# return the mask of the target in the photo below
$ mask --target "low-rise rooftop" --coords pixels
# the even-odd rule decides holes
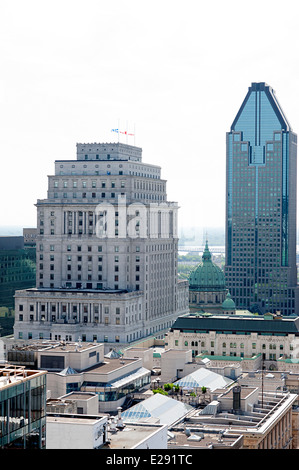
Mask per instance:
[[[41,341],[35,340],[27,344],[12,344],[11,349],[19,351],[36,351],[43,350],[41,351],[49,350],[57,352],[73,352],[71,351],[81,352],[85,351],[91,348],[98,347],[100,343],[84,342],[53,341],[47,340]]]
[[[118,431],[114,433],[109,431],[108,435],[109,443],[106,444],[101,448],[106,449],[132,449],[138,447],[142,441],[144,441],[152,437],[156,433],[167,427],[166,425],[158,424],[131,423],[130,423],[126,425],[123,429]]]
[[[199,429],[212,428],[219,431],[227,429],[234,430],[234,432],[260,432],[263,427],[273,424],[277,416],[296,401],[297,395],[288,393],[284,393],[262,392],[260,391],[257,400],[251,404],[248,410],[240,409],[235,410],[231,407],[223,406],[221,395],[215,400],[209,404],[202,410],[195,410],[193,414],[188,416],[185,424],[189,427],[197,426]],[[229,399],[229,394],[223,398]],[[251,392],[254,389],[250,388]]]
[[[111,359],[106,359],[102,362],[88,368],[88,369],[84,370],[84,372],[89,372],[105,374],[123,367],[132,363],[140,361],[138,358],[109,358]]]
[[[207,332],[211,331],[222,332],[232,331],[241,333],[246,332],[262,334],[270,333],[273,334],[292,334],[299,335],[299,317],[287,316],[289,317],[284,317],[277,315],[265,314],[264,316],[260,315],[245,316],[229,315],[207,315],[203,314],[194,316],[189,314],[178,317],[172,326],[171,331],[176,330],[192,332]]]
[[[168,449],[203,449],[242,448],[243,444],[243,435],[239,433],[220,432],[212,429],[205,429],[204,431],[200,431],[196,428],[176,428],[175,430],[171,430],[169,433]]]
[[[55,422],[59,423],[68,424],[68,423],[72,425],[77,424],[85,425],[86,424],[95,424],[102,418],[108,416],[105,414],[100,414],[96,416],[92,415],[68,414],[47,413],[47,422]]]

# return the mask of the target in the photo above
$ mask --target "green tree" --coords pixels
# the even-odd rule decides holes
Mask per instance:
[[[157,388],[159,389],[154,389],[153,392],[155,394],[159,393],[163,395],[169,395],[167,394],[169,393],[161,388]]]
[[[169,391],[172,390],[173,386],[173,384],[171,383],[167,383],[165,384],[164,385],[164,389],[165,391]]]

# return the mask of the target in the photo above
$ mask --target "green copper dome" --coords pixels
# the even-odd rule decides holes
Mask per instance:
[[[235,310],[236,308],[235,303],[232,299],[230,294],[228,291],[226,298],[222,304],[222,309],[227,310]]]
[[[218,290],[224,290],[226,287],[225,281],[225,277],[223,272],[218,266],[213,263],[211,258],[211,254],[208,247],[207,241],[205,248],[202,258],[202,263],[197,266],[190,274],[189,279],[189,289],[192,290],[213,291]]]

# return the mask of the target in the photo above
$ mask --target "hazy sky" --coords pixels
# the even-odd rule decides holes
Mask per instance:
[[[296,0],[272,1],[216,0],[212,1],[140,0],[0,0],[0,133],[1,167],[0,179],[1,225],[36,226],[36,200],[45,198],[47,193],[47,175],[54,174],[54,159],[76,159],[76,142],[115,142],[116,135],[110,132],[120,121],[124,129],[129,122],[129,131],[135,134],[135,144],[143,148],[143,162],[161,165],[163,178],[167,179],[168,199],[180,203],[179,222],[181,226],[223,226],[225,218],[225,142],[226,134],[252,82],[264,81],[274,88],[278,99],[294,131],[299,133],[299,23]],[[130,138],[127,143],[134,144],[134,139]]]

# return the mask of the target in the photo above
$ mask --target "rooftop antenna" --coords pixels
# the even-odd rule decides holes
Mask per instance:
[[[121,407],[117,407],[117,410],[118,414],[116,427],[119,429],[123,429],[125,426],[122,420],[121,413],[122,409]]]

